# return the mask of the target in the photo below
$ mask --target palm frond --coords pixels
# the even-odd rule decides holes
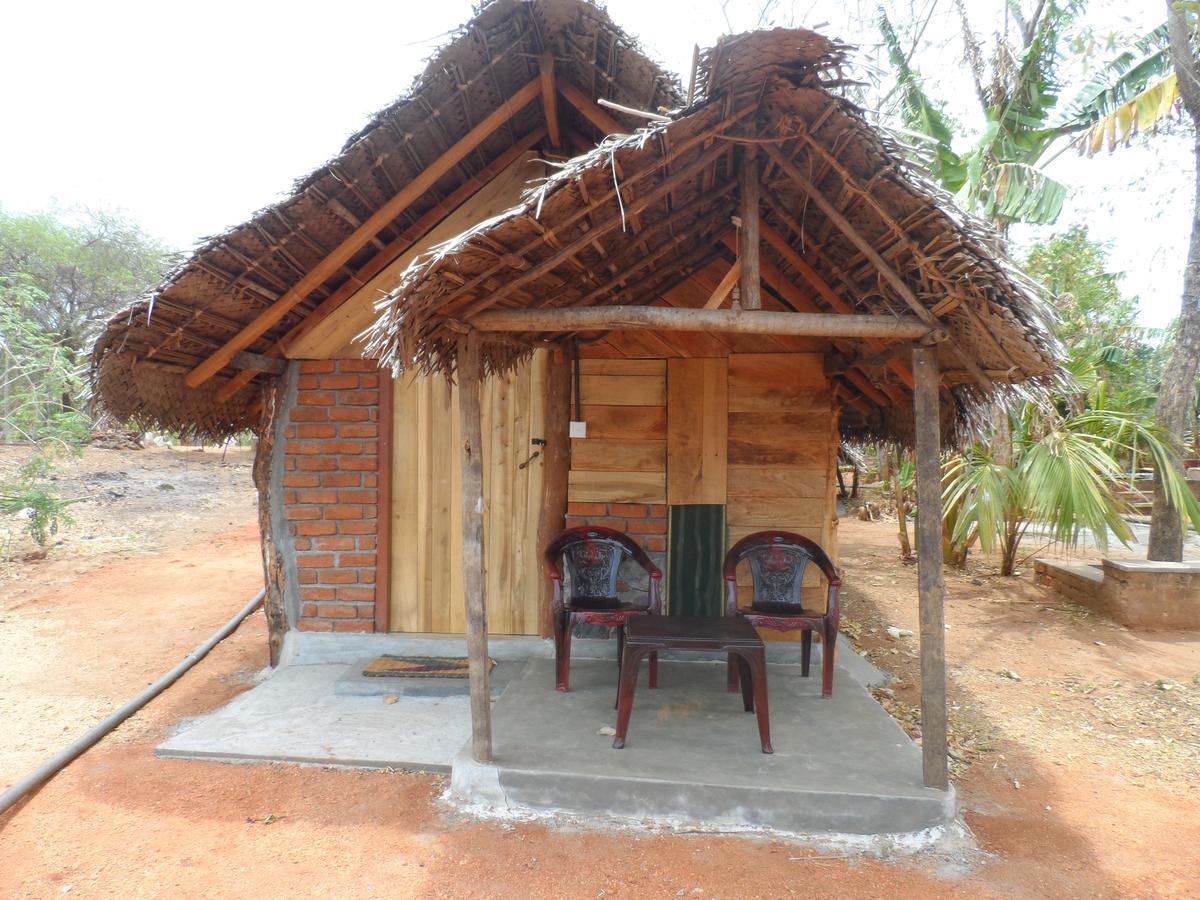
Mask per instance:
[[[1050,224],[1057,220],[1067,194],[1066,186],[1034,166],[1018,162],[1003,162],[987,167],[980,167],[976,201],[982,212],[990,218],[1039,224]]]
[[[1089,157],[1104,149],[1111,153],[1119,147],[1129,143],[1136,135],[1150,130],[1171,116],[1177,108],[1180,98],[1176,73],[1172,72],[1148,86],[1130,99],[1096,121],[1075,139],[1076,147]]]
[[[1098,121],[1111,115],[1150,85],[1160,80],[1172,71],[1167,26],[1164,22],[1141,38],[1130,48],[1096,70],[1092,76],[1063,108],[1053,121],[1053,127],[1065,132],[1088,129]]]

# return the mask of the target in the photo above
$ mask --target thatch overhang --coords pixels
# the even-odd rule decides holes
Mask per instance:
[[[651,61],[602,9],[582,0],[496,0],[489,2],[436,53],[406,95],[382,111],[346,142],[338,156],[295,184],[290,195],[227,232],[207,240],[149,296],[113,317],[93,347],[92,376],[97,400],[115,416],[141,425],[216,438],[259,426],[259,391],[243,388],[255,375],[232,359],[219,365],[214,376],[194,374],[251,329],[260,332],[237,349],[279,358],[313,322],[350,297],[369,276],[403,254],[511,160],[515,149],[551,150],[550,123],[542,91],[532,94],[531,82],[543,81],[547,55],[553,57],[553,82],[563,97],[604,98],[634,108],[676,108],[684,101],[675,78]],[[575,102],[556,103],[554,129],[560,131],[559,145],[580,153],[611,128],[632,132],[641,120],[611,109],[587,116]],[[393,215],[391,205],[493,116],[500,123]]]
[[[627,136],[611,136],[528,192],[521,204],[437,247],[410,267],[398,288],[382,302],[368,350],[393,368],[453,373],[459,336],[483,312],[505,309],[556,309],[613,305],[701,307],[737,257],[738,155],[754,154],[760,169],[763,309],[865,315],[923,321],[942,336],[937,355],[942,377],[943,434],[950,441],[966,434],[974,411],[994,396],[1046,383],[1057,377],[1056,348],[1039,290],[1006,259],[999,236],[989,225],[966,215],[922,174],[918,153],[869,121],[838,89],[845,84],[846,47],[806,30],[772,30],[728,38],[701,59],[698,102]],[[831,369],[844,403],[843,435],[913,441],[911,375],[906,358],[884,342],[835,339]],[[632,341],[615,332],[599,339],[615,355],[694,355],[811,349],[812,341],[770,336],[661,333]],[[572,335],[542,330],[523,334],[480,333],[484,371],[499,372],[513,366],[538,344]]]

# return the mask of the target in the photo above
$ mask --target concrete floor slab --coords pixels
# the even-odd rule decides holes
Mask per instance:
[[[400,696],[396,703],[386,704],[380,696],[337,696],[334,685],[347,669],[344,664],[281,667],[270,678],[220,709],[184,724],[180,731],[155,749],[158,756],[252,762],[278,761],[369,768],[389,767],[446,773],[470,734],[469,699],[465,696],[440,697]]]
[[[335,682],[334,693],[340,696],[365,696],[438,697],[469,696],[469,679],[463,678],[366,676],[362,673],[376,657],[363,657],[344,669],[343,673]],[[517,671],[522,667],[524,661],[498,660],[491,672],[490,687],[493,699],[499,696]],[[465,651],[455,656],[465,656]]]
[[[516,675],[493,711],[494,764],[480,767],[464,757],[455,763],[451,791],[462,802],[519,809],[659,821],[676,820],[715,826],[762,827],[791,832],[873,834],[914,832],[953,821],[954,796],[922,786],[920,750],[892,719],[839,664],[832,701],[819,698],[820,677],[800,678],[798,666],[771,665],[769,677],[773,756],[760,753],[754,716],[743,712],[739,695],[726,693],[724,665],[701,662],[663,662],[658,691],[638,688],[626,749],[613,751],[605,726],[615,726],[615,681],[611,662],[578,659],[573,665],[571,693],[554,692],[552,662],[534,658]]]

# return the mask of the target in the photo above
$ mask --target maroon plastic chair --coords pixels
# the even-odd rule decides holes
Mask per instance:
[[[568,529],[556,537],[545,550],[544,561],[552,589],[551,614],[555,638],[556,670],[556,689],[568,692],[571,641],[574,624],[579,621],[617,628],[617,661],[619,673],[624,647],[624,625],[630,617],[640,615],[661,615],[661,572],[637,543],[623,533],[604,527],[586,526]],[[649,603],[640,605],[620,600],[617,589],[619,569],[623,561],[630,558],[640,565],[649,575]],[[649,680],[650,688],[657,687],[657,652],[650,655]],[[564,595],[563,577],[560,558],[570,576],[570,597]]]
[[[819,630],[822,636],[822,697],[831,698],[834,654],[840,618],[839,593],[842,584],[840,572],[818,544],[800,535],[783,531],[763,531],[746,536],[728,551],[724,565],[728,616],[742,615],[754,625],[786,631],[802,630],[802,675],[808,678],[813,630]],[[802,583],[809,562],[817,565],[828,583],[826,610],[819,612],[803,608]],[[749,562],[753,588],[753,599],[749,609],[738,608],[736,569],[743,561]],[[737,690],[737,669],[731,662],[728,672],[730,690]]]

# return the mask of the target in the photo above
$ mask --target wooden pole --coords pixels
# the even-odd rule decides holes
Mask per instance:
[[[923,775],[925,785],[944,790],[948,788],[947,717],[944,642],[944,601],[941,492],[939,372],[935,348],[916,345],[913,350],[914,398],[916,469],[918,512],[918,574],[920,641]]]
[[[544,115],[548,132],[552,146],[557,148],[562,146],[562,136],[560,128],[557,104],[558,94],[556,86],[555,65],[555,59],[552,53],[546,52],[539,57],[539,75],[542,88],[542,99]]]
[[[844,315],[840,314],[659,307],[655,306],[600,306],[583,308],[539,308],[494,310],[480,313],[469,320],[473,327],[485,332],[562,332],[604,330],[699,331],[854,338],[877,337],[895,340],[908,340],[925,337],[931,332],[927,325],[915,319],[876,315]]]
[[[738,256],[742,266],[739,278],[740,300],[743,309],[761,310],[760,273],[759,257],[760,247],[759,210],[760,193],[757,148],[743,146],[741,150],[741,155],[738,173],[739,186],[739,216],[741,224],[738,234]]]
[[[392,488],[393,439],[394,421],[394,385],[391,370],[383,367],[378,374],[378,385],[379,397],[377,416],[378,439],[376,488],[377,492],[376,577],[375,598],[375,632],[386,633],[390,628]]]
[[[570,359],[562,348],[556,347],[549,351],[547,363],[543,440],[543,497],[538,529],[538,549],[539,555],[565,526],[570,460],[569,424],[571,417],[572,369]],[[550,615],[550,591],[548,579],[542,578],[542,601],[539,608],[539,628],[544,637],[553,633]]]
[[[484,569],[482,430],[480,400],[482,370],[480,362],[478,333],[470,331],[458,339],[457,373],[462,445],[461,450],[463,521],[463,565],[473,756],[478,763],[489,763],[492,759],[491,718],[486,603],[486,585]]]

